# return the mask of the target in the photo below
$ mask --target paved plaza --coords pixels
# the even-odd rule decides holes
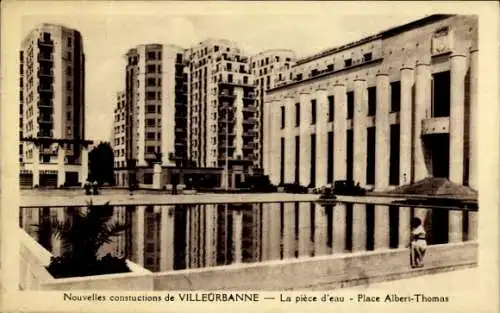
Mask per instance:
[[[124,189],[102,189],[100,195],[94,196],[85,195],[83,189],[58,190],[60,189],[48,190],[21,190],[21,206],[28,207],[49,206],[86,205],[90,200],[95,204],[102,204],[108,202],[113,205],[124,205],[159,204],[226,203],[276,202],[311,201],[319,200],[319,195],[315,194],[270,193],[203,193],[172,195],[160,190],[139,190],[130,195],[129,191]],[[403,200],[403,198],[376,196],[338,196],[337,200],[342,201],[366,203],[379,204],[389,204],[393,201]]]

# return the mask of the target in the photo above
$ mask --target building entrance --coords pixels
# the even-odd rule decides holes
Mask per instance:
[[[431,168],[431,172],[433,177],[439,177],[448,178],[449,174],[449,134],[437,134],[428,137],[427,141],[428,155],[430,159],[429,164]]]

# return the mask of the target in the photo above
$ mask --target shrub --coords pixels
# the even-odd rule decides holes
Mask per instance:
[[[101,247],[106,243],[112,242],[112,237],[118,236],[130,226],[112,221],[114,208],[108,204],[95,206],[90,203],[86,210],[79,209],[68,211],[67,215],[64,221],[53,220],[48,223],[42,223],[36,226],[40,234],[48,230],[61,240],[61,245],[63,253],[60,257],[53,257],[47,269],[55,278],[97,275],[125,272],[130,272],[127,266],[124,258],[118,258],[108,254],[102,258],[98,259],[98,253]]]
[[[91,262],[86,262],[81,259],[74,258],[69,254],[67,253],[60,257],[52,257],[51,262],[47,269],[53,277],[57,278],[80,277],[98,275],[119,273],[130,272],[125,258],[119,258],[108,254],[99,260]]]

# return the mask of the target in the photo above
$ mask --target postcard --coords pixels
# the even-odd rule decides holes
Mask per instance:
[[[9,312],[235,312],[275,312],[316,310],[323,312],[422,312],[493,312],[498,310],[498,65],[498,3],[490,2],[325,2],[67,1],[6,1],[2,3],[1,209],[1,261],[2,311]]]

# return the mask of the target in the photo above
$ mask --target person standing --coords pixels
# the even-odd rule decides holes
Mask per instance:
[[[411,233],[410,250],[411,268],[419,268],[424,266],[423,260],[425,255],[426,249],[427,248],[426,233],[423,224],[420,218],[414,217],[411,222],[411,229],[412,227]]]

